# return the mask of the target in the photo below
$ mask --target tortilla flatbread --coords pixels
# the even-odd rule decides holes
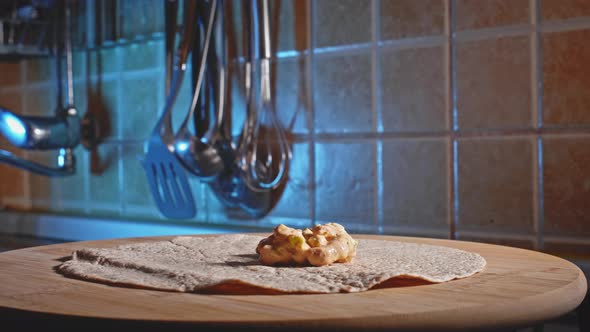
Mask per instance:
[[[391,241],[359,239],[356,259],[349,263],[340,263],[327,266],[279,267],[261,265],[254,250],[263,237],[245,234],[233,234],[213,237],[180,236],[167,241],[123,245],[111,248],[86,248],[75,251],[70,259],[57,267],[57,271],[66,276],[91,281],[123,286],[182,292],[211,293],[238,293],[261,294],[361,292],[384,285],[396,278],[407,278],[437,283],[470,276],[484,269],[486,260],[478,254],[447,247]]]

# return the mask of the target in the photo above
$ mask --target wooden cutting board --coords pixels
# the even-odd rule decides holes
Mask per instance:
[[[0,309],[0,321],[13,317],[24,317],[29,320],[36,315],[48,314],[64,323],[68,319],[91,318],[96,322],[117,320],[141,322],[145,324],[181,323],[190,327],[250,327],[254,329],[273,328],[283,331],[287,328],[352,329],[378,329],[413,328],[426,329],[508,327],[529,326],[542,321],[558,317],[576,308],[581,302],[586,292],[587,283],[583,273],[577,266],[561,258],[533,251],[503,246],[461,241],[389,236],[353,235],[357,238],[412,242],[446,246],[479,253],[488,261],[485,270],[471,277],[439,284],[379,289],[358,293],[309,295],[207,295],[167,292],[117,287],[67,278],[53,271],[65,256],[69,256],[73,250],[85,247],[109,247],[122,244],[170,239],[171,236],[78,242],[35,247],[0,253]]]

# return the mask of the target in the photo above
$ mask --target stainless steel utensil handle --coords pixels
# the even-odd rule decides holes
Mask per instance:
[[[65,3],[64,45],[66,53],[66,73],[67,95],[67,104],[64,112],[68,118],[74,117],[76,122],[75,134],[77,139],[76,146],[80,140],[80,122],[75,104],[73,74],[72,44],[71,29],[71,10],[70,1],[68,0]],[[69,160],[73,172],[75,172],[75,167],[76,159],[71,148],[61,148],[60,150],[57,162],[59,166],[63,168],[66,160]]]
[[[66,70],[67,92],[67,102],[68,114],[75,115],[70,112],[75,112],[74,104],[73,69],[72,51],[71,28],[71,10],[70,6],[69,1],[66,1],[65,6],[65,13],[64,36],[64,44],[66,55]],[[73,108],[73,110],[69,109]]]
[[[228,77],[227,66],[227,49],[226,45],[227,41],[226,35],[224,13],[225,8],[223,0],[217,0],[217,12],[215,18],[214,25],[211,37],[211,44],[207,58],[205,71],[199,97],[199,106],[200,111],[195,113],[193,119],[195,131],[195,136],[200,137],[203,142],[207,142],[214,143],[221,139],[226,140],[226,137],[230,137],[225,132],[224,122],[228,122],[224,115],[226,106],[227,94],[227,81]],[[200,57],[193,56],[193,91],[198,80],[198,71],[200,67]],[[206,15],[201,15],[201,22],[207,23],[208,13],[202,12]],[[195,45],[201,45],[197,40]]]
[[[175,40],[177,29],[178,1],[176,0],[165,0],[165,69],[166,73],[165,90],[166,97],[170,92],[170,88],[172,77],[173,68],[174,62],[174,52]]]
[[[205,34],[205,40],[201,54],[200,61],[198,76],[196,84],[194,89],[193,96],[189,111],[183,121],[177,136],[181,136],[185,134],[188,129],[189,122],[193,115],[196,109],[199,98],[200,93],[202,84],[204,72],[206,62],[209,51],[209,46],[211,38],[213,24],[215,20],[217,8],[217,0],[211,0],[209,12],[210,11]]]
[[[205,72],[201,89],[201,95],[198,97],[200,101],[201,114],[197,113],[193,119],[195,127],[195,135],[201,137],[204,142],[214,142],[221,138],[231,137],[225,134],[224,121],[224,115],[226,106],[228,73],[227,68],[227,49],[226,45],[227,41],[226,35],[224,13],[224,2],[221,0],[217,0],[217,12],[215,18],[211,39],[212,44],[209,48],[209,54],[207,58]],[[200,57],[193,57],[193,73],[194,89],[198,79],[198,70],[200,67]],[[201,20],[206,22],[206,14]],[[209,117],[212,112],[213,116]]]
[[[257,0],[261,1],[262,13],[262,18],[261,27],[263,35],[262,52],[262,57],[265,59],[270,59],[271,57],[272,49],[271,51],[270,32],[269,13],[270,13],[268,0]]]
[[[223,0],[219,0],[218,11],[216,18],[215,39],[215,57],[210,57],[215,60],[217,77],[215,96],[216,100],[215,119],[212,130],[206,134],[212,135],[219,130],[224,115],[226,104],[227,73],[227,57],[226,36],[224,15],[224,4]]]
[[[152,135],[158,135],[167,142],[171,141],[174,137],[171,124],[171,112],[180,88],[186,69],[187,59],[192,49],[196,18],[196,1],[188,1],[185,8],[185,17],[182,38],[176,54],[177,60],[174,69],[171,81],[170,91],[166,99],[164,110],[153,130]]]
[[[253,139],[252,135],[257,119],[256,109],[254,100],[255,94],[253,87],[253,83],[255,75],[255,68],[253,64],[255,60],[256,46],[257,41],[254,27],[256,20],[255,0],[247,0],[247,7],[243,11],[245,41],[245,54],[244,79],[246,106],[246,117],[242,126],[242,129],[238,143],[236,155],[239,166],[245,170],[248,166],[248,149]]]
[[[270,69],[271,54],[272,54],[270,37],[269,16],[269,7],[268,0],[258,0],[261,4],[262,10],[261,15],[262,17],[260,29],[262,32],[262,48],[261,52],[262,56],[260,63],[261,73],[261,95],[263,102],[270,102],[271,98]]]

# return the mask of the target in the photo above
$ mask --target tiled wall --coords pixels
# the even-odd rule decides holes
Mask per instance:
[[[252,224],[267,227],[280,222],[303,226],[312,222],[337,221],[358,232],[446,237],[501,243],[559,253],[586,254],[590,249],[590,2],[582,0],[289,0],[272,1],[277,53],[275,89],[279,116],[291,134],[294,152],[289,181],[275,209],[265,219],[253,221],[224,208],[205,185],[192,181],[199,211],[196,220],[213,223]],[[143,144],[163,104],[163,42],[159,40],[76,54],[76,103],[82,113],[108,114],[110,135],[94,154],[78,148],[79,174],[68,179],[48,179],[1,167],[2,202],[7,206],[76,214],[87,214],[125,218],[158,219],[138,159],[143,153]],[[0,103],[28,115],[55,109],[53,66],[43,59],[12,64],[0,64]],[[242,94],[236,89],[234,105],[235,116],[243,119]],[[176,117],[182,117],[190,96],[185,84]],[[237,18],[229,34],[232,45],[239,39]],[[235,6],[228,9],[237,17],[239,1],[227,1]],[[233,59],[240,55],[241,45],[233,45]]]

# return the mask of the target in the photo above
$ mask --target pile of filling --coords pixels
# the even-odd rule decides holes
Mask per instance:
[[[327,223],[322,225],[318,225],[310,229],[308,227],[304,230],[291,228],[281,224],[275,228],[273,234],[259,242],[256,251],[259,255],[259,261],[265,265],[306,265],[310,264],[316,266],[329,265],[335,263],[351,262],[355,256],[358,242],[351,237],[346,231],[342,225],[335,223]]]

